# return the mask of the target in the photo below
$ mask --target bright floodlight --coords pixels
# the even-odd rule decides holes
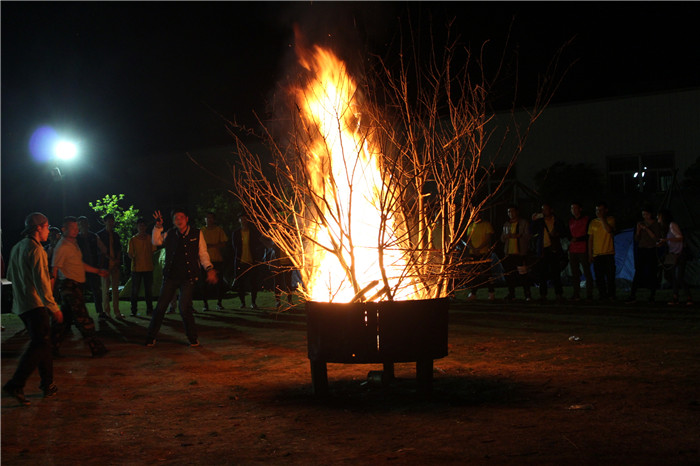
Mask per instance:
[[[57,157],[62,160],[67,161],[71,160],[76,157],[77,153],[77,147],[74,143],[67,141],[63,140],[56,143],[54,147],[54,152]]]

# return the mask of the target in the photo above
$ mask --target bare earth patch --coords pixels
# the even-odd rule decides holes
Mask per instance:
[[[189,348],[178,314],[168,314],[155,348],[143,346],[148,319],[144,316],[98,324],[99,334],[111,352],[102,359],[93,359],[77,333],[63,346],[63,357],[55,361],[55,378],[60,391],[54,399],[41,399],[38,375],[33,374],[24,390],[32,404],[21,408],[14,399],[2,397],[2,464],[207,464],[494,464],[698,464],[700,460],[700,314],[697,308],[642,304],[515,304],[455,301],[450,307],[449,356],[436,360],[432,395],[424,396],[416,392],[415,363],[396,364],[396,381],[384,387],[367,380],[368,371],[381,370],[381,365],[328,364],[330,396],[322,398],[313,395],[306,343],[306,327],[303,305],[281,313],[237,309],[234,300],[226,300],[227,310],[196,314],[202,347]],[[27,338],[18,316],[3,314],[2,378],[8,380]],[[272,304],[267,292],[262,304]],[[123,301],[122,313],[130,307]]]

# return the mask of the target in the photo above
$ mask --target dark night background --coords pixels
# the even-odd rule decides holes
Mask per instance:
[[[53,225],[60,224],[62,192],[50,176],[51,162],[34,162],[27,146],[33,131],[43,124],[79,139],[82,149],[79,162],[63,167],[68,215],[90,215],[88,203],[109,194],[123,193],[147,217],[153,208],[166,208],[163,202],[179,202],[199,186],[186,186],[172,178],[173,170],[195,173],[200,169],[188,163],[183,153],[232,142],[221,117],[252,123],[252,111],[265,112],[265,104],[289,69],[294,45],[293,24],[298,23],[310,41],[324,41],[351,51],[368,49],[382,56],[398,38],[398,22],[409,17],[425,31],[430,18],[438,29],[448,17],[457,17],[454,27],[465,43],[477,47],[488,38],[501,45],[514,18],[511,45],[518,53],[521,75],[533,77],[544,70],[555,50],[569,39],[575,38],[564,59],[575,63],[553,103],[628,95],[694,86],[700,82],[700,52],[697,37],[697,3],[689,2],[340,2],[2,2],[2,252],[4,258],[17,240],[26,213],[37,210],[48,214]]]

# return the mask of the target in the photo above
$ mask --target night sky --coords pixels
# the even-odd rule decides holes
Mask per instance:
[[[169,184],[169,166],[198,170],[183,163],[171,164],[166,154],[184,159],[184,152],[231,142],[221,117],[253,124],[252,111],[264,114],[266,103],[290,70],[294,42],[293,25],[297,22],[310,42],[326,42],[342,51],[370,50],[384,58],[398,39],[398,20],[411,16],[424,32],[431,17],[436,27],[456,16],[455,29],[465,43],[477,47],[487,38],[501,45],[514,18],[511,44],[519,55],[521,75],[533,77],[542,72],[556,49],[568,39],[575,39],[563,58],[575,64],[555,98],[556,103],[674,89],[700,85],[700,61],[696,25],[698,9],[696,2],[406,2],[44,2],[1,2],[2,27],[2,253],[5,258],[16,241],[26,213],[37,210],[47,213],[53,224],[60,224],[62,192],[50,177],[51,162],[33,160],[28,145],[33,132],[42,125],[51,125],[57,132],[75,137],[83,149],[78,164],[63,167],[69,215],[89,215],[87,202],[111,193],[122,193],[145,214],[158,206],[164,190],[173,191],[170,200],[189,190],[179,179]]]

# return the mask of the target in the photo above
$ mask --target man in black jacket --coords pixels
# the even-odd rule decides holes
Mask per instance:
[[[207,274],[206,280],[214,285],[217,281],[217,274],[211,262],[203,235],[200,230],[189,226],[187,213],[180,209],[175,209],[172,213],[172,220],[174,225],[168,232],[163,232],[163,219],[159,210],[154,213],[155,223],[152,235],[152,241],[155,246],[164,246],[166,251],[165,264],[163,268],[163,280],[157,305],[152,315],[148,330],[146,341],[146,346],[154,346],[165,313],[175,294],[179,289],[179,307],[185,330],[186,335],[192,347],[200,346],[193,314],[192,301],[193,292],[200,275],[200,267],[204,268]]]

